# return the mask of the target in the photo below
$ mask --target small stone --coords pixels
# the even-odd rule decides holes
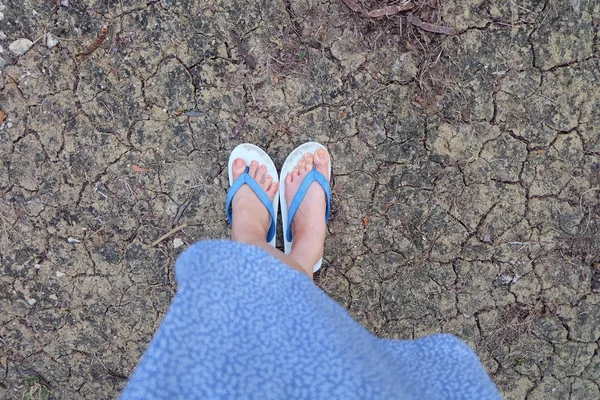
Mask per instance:
[[[486,243],[490,243],[492,242],[491,235],[487,234],[484,237],[483,242]]]
[[[36,302],[36,300],[32,298],[33,299],[28,299],[27,301],[29,305],[34,305]]]
[[[6,66],[7,62],[4,58],[0,57],[0,70]]]
[[[510,284],[513,280],[513,277],[510,275],[506,274],[502,274],[499,279],[501,284],[506,285]]]
[[[69,5],[69,1],[67,0],[61,0],[60,3],[61,6],[64,7],[68,7]]]
[[[33,42],[28,39],[24,38],[21,38],[16,40],[9,45],[9,50],[17,56],[19,56],[25,53],[33,46]]]
[[[67,239],[68,243],[72,244],[76,244],[81,243],[81,241],[72,237],[70,237]]]
[[[58,298],[55,294],[51,294],[50,296],[49,294],[49,298],[52,300],[56,300],[54,301],[58,300]]]
[[[46,45],[48,48],[52,48],[58,45],[59,41],[56,37],[49,33],[46,36]]]
[[[179,238],[175,238],[173,241],[173,247],[176,249],[184,245],[184,244],[183,240]]]
[[[62,272],[58,271],[56,271],[56,276],[60,278],[61,277],[65,276],[66,274]]]

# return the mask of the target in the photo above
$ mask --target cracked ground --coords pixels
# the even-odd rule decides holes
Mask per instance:
[[[24,1],[0,0],[0,107],[7,116],[0,130],[0,398],[15,399],[47,389],[55,399],[108,399],[117,397],[164,315],[176,290],[173,265],[179,253],[195,241],[229,236],[224,207],[227,189],[226,163],[231,150],[239,143],[252,142],[266,149],[279,167],[292,148],[311,139],[327,145],[333,160],[333,208],[323,267],[314,281],[371,332],[385,338],[410,339],[438,332],[451,332],[471,345],[507,399],[599,399],[600,371],[600,4],[596,1],[416,1],[411,14],[436,25],[455,28],[455,35],[446,36],[417,29],[407,12],[377,20],[350,9],[342,0]],[[35,42],[27,52],[17,57],[8,46],[21,37]],[[386,4],[384,0],[363,0],[359,6],[369,10]],[[109,29],[104,41],[96,38],[105,24]],[[152,243],[174,228],[180,229],[157,244]]]

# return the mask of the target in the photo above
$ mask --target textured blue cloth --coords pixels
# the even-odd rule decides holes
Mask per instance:
[[[288,267],[262,249],[229,241],[205,241],[193,245],[180,256],[175,267],[179,288],[170,309],[122,395],[122,400],[139,399],[438,399],[499,399],[500,395],[476,356],[467,345],[450,335],[440,334],[416,340],[401,341],[380,339],[372,335],[352,319],[345,310],[332,300],[305,275]]]

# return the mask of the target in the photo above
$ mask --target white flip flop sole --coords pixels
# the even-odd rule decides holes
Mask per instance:
[[[279,182],[279,176],[274,163],[267,153],[257,146],[247,143],[243,143],[234,148],[230,155],[228,165],[228,172],[229,186],[231,187],[234,181],[232,169],[235,159],[240,158],[244,160],[248,167],[252,161],[255,160],[261,165],[265,165],[267,168],[267,173],[273,178],[273,182]],[[275,231],[277,227],[277,215],[279,204],[279,196],[276,195],[273,200],[274,215],[276,216],[275,221]],[[269,243],[272,247],[276,247],[276,234]]]
[[[290,254],[292,247],[292,242],[288,242],[286,236],[285,232],[288,222],[288,214],[289,206],[286,201],[285,196],[285,178],[288,173],[292,172],[293,168],[297,165],[299,160],[307,153],[315,153],[317,150],[322,149],[326,151],[329,159],[328,168],[328,174],[327,178],[331,180],[331,158],[326,148],[318,142],[308,142],[299,146],[290,153],[286,159],[281,170],[282,181],[280,183],[279,196],[280,194],[282,222],[284,231],[283,237],[284,241],[284,248],[285,254]],[[315,265],[313,271],[314,272],[318,271],[322,264],[322,257]]]

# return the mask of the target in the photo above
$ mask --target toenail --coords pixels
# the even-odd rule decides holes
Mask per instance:
[[[315,153],[317,159],[324,159],[325,157],[325,151],[323,149],[319,149],[316,153],[316,155]]]
[[[238,166],[238,168],[242,166],[242,160],[240,159],[235,160],[235,163],[234,163],[237,168]]]
[[[268,180],[272,179],[270,175],[266,175],[265,179]]]
[[[260,169],[261,171],[265,171],[266,169],[266,165],[265,167],[264,165],[260,167]]]
[[[251,165],[252,163],[252,166],[257,166],[258,162],[257,164],[257,161],[252,161]]]

